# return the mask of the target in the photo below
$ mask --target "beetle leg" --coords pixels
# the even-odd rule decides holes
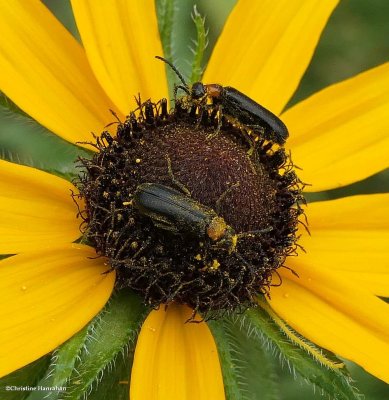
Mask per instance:
[[[217,136],[218,136],[222,127],[223,119],[222,106],[219,104],[213,107],[213,109],[215,109],[217,114],[217,116],[216,114],[218,124],[216,128],[215,132],[211,133],[212,134],[207,135],[206,139],[209,140],[211,140]]]
[[[198,113],[196,125],[196,129],[199,129],[203,121],[204,113],[204,106],[201,105],[201,103],[198,107]]]
[[[220,207],[221,203],[230,192],[234,189],[240,186],[240,182],[239,181],[231,185],[221,194],[216,202],[215,207],[216,212],[219,214],[221,208]]]
[[[191,197],[191,193],[189,189],[183,184],[178,180],[175,177],[172,169],[172,165],[171,160],[168,154],[166,154],[165,157],[166,157],[168,173],[173,184],[185,194]]]

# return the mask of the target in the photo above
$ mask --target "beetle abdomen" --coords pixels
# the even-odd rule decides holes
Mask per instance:
[[[133,198],[132,204],[141,214],[150,218],[156,223],[163,224],[172,227],[171,231],[176,231],[183,234],[190,234],[201,238],[207,234],[207,227],[217,215],[212,209],[201,204],[190,197],[181,193],[176,190],[164,185],[151,183],[145,183],[138,186]]]
[[[229,115],[234,116],[238,121],[244,125],[261,126],[268,135],[273,135],[273,138],[268,137],[279,144],[284,144],[289,134],[286,126],[277,116],[241,92],[231,87],[224,87],[223,94],[222,93],[223,100],[222,104],[224,112]]]

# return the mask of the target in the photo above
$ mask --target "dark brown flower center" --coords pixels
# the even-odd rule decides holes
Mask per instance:
[[[255,296],[268,290],[273,272],[284,265],[285,257],[294,252],[298,217],[302,212],[299,204],[302,200],[300,182],[292,169],[292,163],[283,148],[275,149],[272,144],[253,136],[245,127],[233,125],[225,120],[220,121],[214,110],[202,110],[178,103],[175,109],[169,114],[160,111],[160,106],[147,102],[141,106],[141,115],[137,118],[132,113],[125,123],[119,124],[115,139],[105,132],[97,142],[98,153],[90,160],[81,160],[87,171],[80,179],[79,186],[80,192],[86,203],[87,227],[85,234],[98,253],[109,258],[110,266],[118,271],[118,284],[129,286],[142,295],[146,302],[153,306],[174,301],[188,305],[203,313],[224,309],[234,309],[251,305]],[[134,205],[134,194],[143,190],[145,182],[152,191],[143,194],[150,197],[153,193],[152,213],[146,204]],[[185,209],[181,216],[179,209]]]
[[[210,139],[206,138],[212,131],[201,129],[197,129],[185,123],[177,123],[173,131],[168,128],[158,133],[146,143],[142,150],[142,161],[139,165],[143,181],[153,183],[158,175],[158,182],[168,185],[172,185],[172,180],[168,172],[167,159],[170,159],[171,167],[174,177],[187,187],[194,198],[203,204],[214,208],[220,198],[220,214],[239,232],[262,228],[267,226],[270,220],[269,211],[274,208],[276,190],[272,180],[262,164],[254,162],[247,154],[248,149],[226,134],[220,134]]]

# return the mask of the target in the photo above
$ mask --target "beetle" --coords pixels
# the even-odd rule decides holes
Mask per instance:
[[[204,84],[201,82],[195,82],[190,88],[177,68],[169,61],[157,55],[156,58],[161,60],[169,65],[179,78],[183,85],[176,86],[175,91],[175,96],[178,89],[184,90],[191,99],[205,104],[209,101],[213,104],[219,106],[225,116],[234,118],[241,124],[254,130],[259,129],[263,131],[265,139],[272,141],[281,146],[284,144],[289,134],[287,127],[276,115],[238,90],[232,87],[215,84]]]
[[[140,214],[151,219],[155,226],[178,235],[178,234],[191,236],[202,240],[207,239],[216,245],[227,245],[230,253],[235,250],[238,236],[230,225],[211,208],[200,203],[188,196],[170,187],[156,183],[143,183],[138,186],[134,193],[131,204]]]
[[[217,104],[221,106],[224,114],[234,117],[242,124],[254,129],[262,127],[265,139],[270,140],[280,145],[284,144],[289,134],[286,126],[276,115],[241,92],[232,87],[226,86],[224,87],[218,84],[208,84],[206,85],[201,82],[197,82],[192,85],[191,92],[192,99],[200,100],[210,98],[213,104]]]

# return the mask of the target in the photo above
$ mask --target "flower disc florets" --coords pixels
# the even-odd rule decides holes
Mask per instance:
[[[292,162],[283,148],[279,148],[255,135],[248,128],[227,121],[216,107],[200,107],[186,100],[178,100],[174,109],[168,113],[166,101],[139,103],[139,109],[118,126],[116,138],[105,131],[94,145],[98,151],[92,160],[81,159],[86,172],[80,179],[78,186],[85,201],[85,236],[100,254],[107,257],[111,268],[118,272],[118,285],[126,285],[138,292],[152,306],[176,301],[208,315],[212,311],[245,307],[253,304],[256,295],[268,292],[273,273],[284,264],[286,256],[295,253],[298,218],[301,213],[301,184],[292,168]],[[166,200],[156,197],[157,214],[139,206],[143,201],[138,195],[145,187],[162,192],[173,199],[173,206],[185,206],[191,213],[195,208],[201,216],[199,222],[190,216],[172,221],[167,212],[179,212]]]

